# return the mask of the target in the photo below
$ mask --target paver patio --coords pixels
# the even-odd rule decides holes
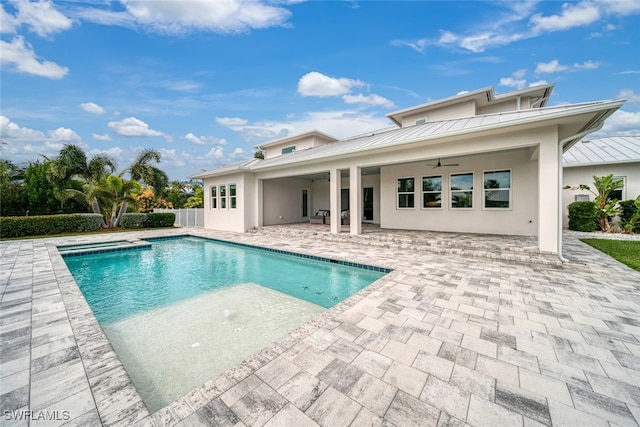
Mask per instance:
[[[0,425],[65,425],[362,426],[540,426],[634,426],[640,424],[640,274],[578,241],[574,235],[565,234],[564,254],[569,260],[562,265],[530,249],[529,239],[435,233],[371,232],[357,237],[289,227],[239,234],[196,229],[178,229],[109,235],[0,242],[0,416]],[[391,268],[391,273],[226,372],[153,414],[148,412],[65,265],[55,245],[185,234],[186,233]],[[32,421],[14,419],[30,410]],[[52,413],[57,420],[36,419]]]

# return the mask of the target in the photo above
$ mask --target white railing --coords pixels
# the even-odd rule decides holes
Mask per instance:
[[[169,209],[158,208],[153,210],[154,212],[169,213],[175,213],[176,217],[174,224],[174,226],[194,227],[204,227],[204,209],[202,208]]]

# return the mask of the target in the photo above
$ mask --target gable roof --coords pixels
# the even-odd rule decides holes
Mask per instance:
[[[298,134],[275,140],[270,141],[263,144],[257,145],[253,147],[262,150],[269,147],[282,145],[282,144],[295,142],[304,139],[311,137],[316,137],[326,141],[333,142],[338,141],[338,139],[317,130],[313,130],[300,134]]]
[[[495,101],[505,101],[523,96],[536,97],[540,97],[538,108],[545,107],[549,96],[554,87],[554,83],[544,84],[496,95],[492,87],[487,87],[472,91],[460,93],[454,96],[407,108],[386,114],[388,118],[398,125],[402,126],[402,118],[406,116],[413,115],[425,112],[470,100],[475,100],[477,107],[484,107]]]
[[[568,167],[618,163],[640,162],[640,136],[613,136],[583,140],[577,143],[563,154],[563,166]]]

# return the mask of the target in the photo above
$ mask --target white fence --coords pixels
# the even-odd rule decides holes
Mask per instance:
[[[174,224],[174,226],[197,227],[204,227],[204,208],[187,208],[185,209],[154,209],[154,212],[167,213],[175,213],[176,217]]]

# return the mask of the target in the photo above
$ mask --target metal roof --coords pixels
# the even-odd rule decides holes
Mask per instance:
[[[640,162],[640,136],[612,136],[606,137],[583,140],[577,143],[563,154],[563,163],[565,167],[618,163]]]
[[[301,150],[285,155],[250,163],[239,167],[224,167],[190,176],[197,179],[227,173],[231,170],[245,169],[253,171],[311,161],[328,159],[350,154],[361,153],[384,148],[397,147],[406,144],[455,136],[461,136],[477,132],[570,117],[575,115],[597,113],[606,117],[621,106],[624,100],[609,100],[584,103],[489,114],[471,117],[426,123],[409,127],[387,129],[334,142],[323,146]]]

